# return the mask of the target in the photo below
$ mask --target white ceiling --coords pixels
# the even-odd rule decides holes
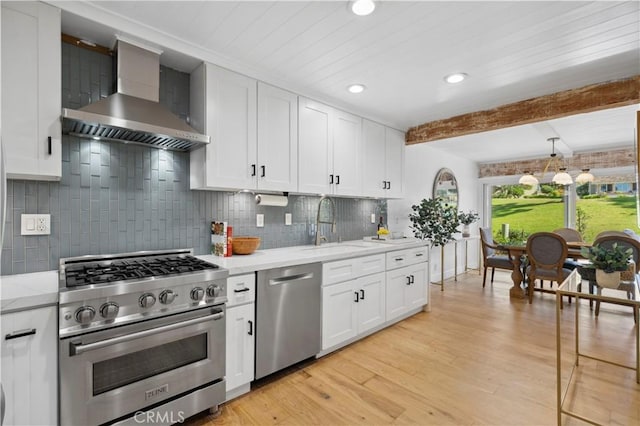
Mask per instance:
[[[112,47],[118,34],[152,42],[163,49],[162,64],[189,72],[201,58],[245,74],[343,108],[404,130],[419,124],[581,86],[640,74],[640,1],[613,2],[605,1],[427,2],[383,1],[369,17],[358,17],[348,12],[348,1],[168,1],[52,2],[63,9],[63,32]],[[480,162],[544,156],[551,152],[546,137],[559,136],[563,153],[632,146],[637,106],[633,106],[435,142],[433,146]],[[442,77],[453,72],[465,72],[471,77],[459,85],[446,84]],[[347,92],[346,86],[357,82],[367,85],[367,91],[356,96]]]

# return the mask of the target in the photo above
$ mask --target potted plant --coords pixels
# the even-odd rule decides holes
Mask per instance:
[[[616,288],[619,286],[621,279],[621,272],[629,270],[633,276],[635,272],[635,263],[631,260],[633,253],[632,248],[625,248],[615,243],[609,248],[597,245],[590,247],[582,247],[581,254],[588,259],[596,270],[596,281],[601,287]]]
[[[469,225],[475,222],[479,219],[479,214],[472,210],[470,210],[467,212],[460,211],[458,215],[458,219],[463,226],[462,231],[462,237],[470,237],[470,232]]]
[[[412,224],[411,226],[415,237],[424,240],[429,240],[432,246],[443,246],[448,242],[453,240],[453,234],[457,232],[457,228],[460,223],[456,209],[452,206],[446,204],[439,198],[424,199],[417,205],[412,206],[413,211],[409,216]]]

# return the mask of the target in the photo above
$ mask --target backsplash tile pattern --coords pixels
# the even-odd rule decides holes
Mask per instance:
[[[193,248],[196,254],[209,254],[210,220],[228,221],[234,228],[234,234],[262,237],[261,249],[310,244],[314,241],[318,196],[291,195],[287,207],[256,206],[253,194],[189,190],[189,154],[130,145],[95,141],[63,135],[62,178],[60,182],[9,180],[7,191],[7,216],[0,268],[0,274],[14,274],[58,269],[59,258],[95,254],[119,253],[143,250]],[[63,107],[78,108],[112,93],[111,58],[63,43]],[[386,215],[386,201],[334,198],[337,209],[337,233],[332,235],[329,225],[323,225],[322,232],[331,241],[358,239],[375,233],[376,225],[370,223],[370,214]],[[161,74],[160,101],[180,117],[189,117],[189,75],[162,67]],[[47,236],[20,236],[20,215],[26,213],[51,214],[51,234]],[[256,213],[265,214],[265,228],[256,228]],[[284,226],[284,213],[292,213],[292,226]]]

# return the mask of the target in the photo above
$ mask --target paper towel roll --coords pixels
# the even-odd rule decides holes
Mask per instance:
[[[277,206],[284,207],[288,205],[288,197],[279,195],[258,194],[255,198],[257,205],[268,206]]]

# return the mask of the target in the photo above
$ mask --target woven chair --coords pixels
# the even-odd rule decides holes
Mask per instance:
[[[580,242],[584,241],[582,236],[578,230],[571,228],[560,228],[555,230],[552,232],[560,235],[568,242]]]
[[[483,289],[486,283],[487,269],[492,267],[491,278],[491,283],[493,283],[495,271],[495,268],[513,271],[513,259],[508,255],[498,254],[496,251],[498,247],[493,240],[491,230],[490,228],[480,228],[480,233],[482,248],[484,270],[483,281]]]
[[[565,239],[561,236],[552,232],[538,232],[529,236],[526,249],[529,266],[527,267],[528,285],[528,293],[529,303],[532,303],[534,290],[551,293],[555,293],[554,289],[535,288],[535,282],[537,279],[555,282],[560,285],[572,271],[563,267],[568,251]]]

